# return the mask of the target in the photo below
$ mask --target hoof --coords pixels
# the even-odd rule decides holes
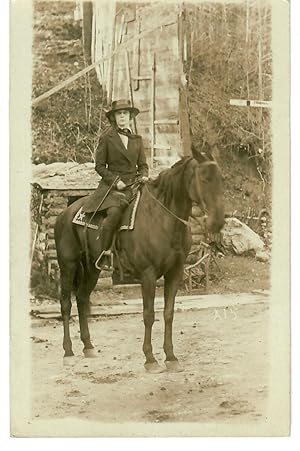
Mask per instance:
[[[153,362],[149,363],[145,363],[144,366],[147,372],[156,374],[164,372],[164,368],[161,367],[158,363],[159,362]]]
[[[173,360],[175,361],[165,361],[165,364],[168,372],[175,372],[173,373],[182,372],[183,370],[183,368],[182,368],[177,360]]]
[[[65,355],[63,359],[63,366],[74,366],[76,363],[76,359],[74,355],[67,355],[67,356]]]
[[[96,358],[97,356],[96,352],[94,348],[90,349],[84,349],[83,352],[85,358]]]

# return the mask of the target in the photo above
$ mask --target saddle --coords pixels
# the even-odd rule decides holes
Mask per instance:
[[[130,231],[134,230],[136,215],[141,195],[141,192],[138,190],[135,195],[124,210],[119,227],[115,232],[112,241],[111,250],[106,251],[102,251],[95,263],[96,268],[109,271],[113,271],[112,277],[113,279],[113,284],[124,283],[124,272],[120,262],[118,251],[118,233],[122,231]],[[105,211],[93,212],[84,212],[84,206],[82,206],[75,215],[72,221],[73,223],[86,229],[92,229],[99,232],[96,239],[101,238],[101,224],[105,216]],[[100,267],[100,260],[102,261],[101,268]]]
[[[95,230],[100,230],[101,218],[104,218],[105,211],[95,212],[88,213],[84,211],[84,207],[81,207],[77,212],[74,217],[72,221],[74,224]],[[131,200],[129,204],[125,209],[123,213],[120,225],[118,231],[127,230],[133,230],[135,225],[136,214],[141,196],[141,192],[138,190],[136,196]]]

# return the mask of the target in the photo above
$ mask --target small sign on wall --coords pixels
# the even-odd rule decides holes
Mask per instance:
[[[272,108],[272,102],[270,101],[258,100],[230,99],[230,105],[237,106],[248,106],[253,107],[268,108]]]

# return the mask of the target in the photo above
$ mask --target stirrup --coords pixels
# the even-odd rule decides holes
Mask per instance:
[[[113,267],[113,253],[110,251],[112,250],[105,250],[101,252],[95,263],[95,267],[99,270],[111,270]],[[103,258],[104,256],[104,262],[100,263]],[[108,259],[109,263],[105,263]]]

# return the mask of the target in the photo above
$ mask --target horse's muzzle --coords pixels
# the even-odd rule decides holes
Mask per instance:
[[[219,233],[223,227],[225,222],[223,210],[222,212],[218,212],[217,214],[210,216],[210,214],[207,218],[206,222],[207,228],[209,232],[215,234],[215,233]]]

